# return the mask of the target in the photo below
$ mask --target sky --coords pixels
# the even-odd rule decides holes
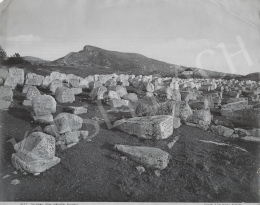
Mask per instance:
[[[254,72],[260,72],[260,0],[4,0],[0,5],[0,44],[9,56],[18,53],[22,56],[33,56],[48,60],[55,60],[66,55],[71,52],[79,52],[86,44],[109,50],[124,52],[137,53],[169,63],[229,73],[246,74]]]

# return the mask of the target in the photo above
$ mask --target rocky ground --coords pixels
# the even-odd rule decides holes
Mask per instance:
[[[12,141],[14,137],[17,142],[22,140],[25,133],[39,126],[43,129],[45,125],[34,122],[30,115],[33,108],[22,106],[26,94],[22,94],[22,87],[13,90],[13,102],[9,109],[0,111],[1,155],[1,173],[0,177],[1,185],[0,197],[1,201],[116,201],[165,202],[259,202],[259,143],[249,142],[228,138],[197,128],[182,124],[178,129],[174,129],[172,134],[169,138],[160,140],[146,140],[127,134],[116,129],[109,130],[97,105],[88,97],[90,92],[86,91],[77,96],[73,106],[79,106],[88,105],[88,113],[79,115],[84,119],[94,119],[100,126],[100,132],[91,140],[83,140],[75,146],[65,149],[60,146],[56,146],[56,156],[62,159],[60,163],[37,176],[27,173],[23,173],[15,169],[11,162],[11,155],[15,152]],[[140,164],[133,161],[121,153],[113,149],[114,144],[155,147],[168,152],[171,158],[167,168],[159,172],[146,168],[142,174],[137,168]],[[113,122],[123,117],[127,118],[130,113],[122,113],[108,112],[109,119]],[[66,112],[70,103],[57,104],[57,109],[54,117],[61,112]],[[95,127],[83,123],[83,130],[88,130],[90,135],[95,132]],[[141,102],[151,104],[150,100],[144,96],[138,95]],[[13,179],[18,179],[20,183],[16,185],[11,184]],[[168,144],[177,139],[175,144],[171,148]],[[112,108],[104,105],[106,111]],[[47,92],[39,89],[42,94]],[[220,116],[218,112],[212,114]],[[210,143],[209,141],[220,143]]]

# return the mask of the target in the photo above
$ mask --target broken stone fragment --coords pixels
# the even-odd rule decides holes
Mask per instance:
[[[38,95],[32,99],[32,105],[34,113],[37,116],[42,116],[57,112],[56,111],[56,102],[54,98],[52,96],[48,95]]]
[[[212,133],[217,134],[224,137],[229,137],[227,138],[231,137],[234,132],[234,130],[220,125],[215,126],[213,125],[212,124],[211,129]]]
[[[48,134],[56,138],[58,138],[60,135],[57,130],[56,126],[53,124],[46,126],[43,131],[44,131],[44,133]]]
[[[55,96],[56,100],[60,103],[71,103],[75,101],[75,97],[74,92],[70,89],[66,87],[59,87],[56,89]]]
[[[188,122],[201,125],[209,125],[211,122],[211,114],[209,110],[195,110],[191,116],[187,118],[187,122]]]
[[[34,122],[43,123],[52,123],[53,121],[53,115],[51,114],[49,114],[38,116],[33,113],[31,113],[32,119],[33,117]]]
[[[174,116],[173,119],[173,128],[176,129],[180,127],[181,126],[181,122],[180,118]]]
[[[119,120],[114,123],[114,126],[119,129],[129,134],[134,135],[140,138],[147,139],[165,139],[172,135],[173,131],[173,116],[167,115],[156,115],[158,116],[137,117],[126,119]]]
[[[170,154],[158,148],[147,147],[139,146],[134,146],[115,144],[114,149],[119,151],[127,155],[128,157],[137,162],[148,168],[161,170],[165,169],[168,165],[170,156]]]
[[[54,123],[57,129],[57,130],[60,134],[72,131],[76,131],[80,129],[82,127],[83,119],[80,117],[74,114],[66,113],[61,113],[57,115],[54,120]]]
[[[71,112],[72,110],[72,113],[77,115],[87,113],[87,108],[82,107],[78,107],[70,106],[68,108]]]
[[[186,122],[184,123],[189,126],[198,128],[206,131],[207,130],[209,129],[209,125],[203,125],[197,124]]]
[[[59,79],[55,79],[50,83],[49,87],[50,91],[54,94],[55,94],[55,92],[58,87],[62,87],[63,86],[62,81],[58,80]]]

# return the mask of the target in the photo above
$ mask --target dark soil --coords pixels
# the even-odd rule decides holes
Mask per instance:
[[[19,89],[14,92],[14,103],[8,110],[0,110],[0,140],[1,146],[0,201],[102,201],[127,202],[131,201],[140,202],[259,202],[259,144],[236,141],[232,141],[200,129],[183,125],[174,131],[173,135],[167,139],[158,141],[142,140],[114,129],[109,129],[97,105],[89,100],[87,91],[76,97],[76,101],[72,105],[77,106],[88,105],[88,113],[79,116],[85,119],[95,119],[100,126],[100,132],[90,141],[85,140],[67,150],[56,145],[56,156],[61,158],[61,162],[38,176],[34,176],[30,174],[25,175],[18,170],[18,174],[12,174],[15,170],[11,163],[11,156],[14,152],[13,145],[9,140],[13,138],[17,141],[22,140],[25,132],[39,126],[43,129],[45,125],[35,124],[30,116],[31,108],[21,105],[25,95]],[[158,147],[170,153],[172,157],[167,168],[160,172],[159,178],[153,171],[148,169],[140,175],[136,169],[137,164],[120,153],[113,150],[113,145],[118,143],[129,145]],[[108,112],[108,116],[112,122],[121,117],[122,113]],[[63,111],[71,104],[57,104],[57,111],[54,116]],[[198,140],[203,140],[227,143],[232,146],[222,146],[203,142]],[[82,128],[89,131],[90,135],[95,132],[94,126],[85,123]],[[167,145],[176,135],[180,138],[170,150]],[[11,185],[12,179],[19,179],[21,184]],[[6,179],[2,178],[7,174],[12,175]],[[242,151],[238,146],[247,150],[248,152]],[[105,111],[112,108],[104,106]]]

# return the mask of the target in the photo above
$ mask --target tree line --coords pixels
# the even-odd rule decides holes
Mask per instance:
[[[15,53],[14,55],[8,57],[6,53],[0,44],[0,65],[9,65],[24,64],[29,63],[21,57],[19,53]]]

